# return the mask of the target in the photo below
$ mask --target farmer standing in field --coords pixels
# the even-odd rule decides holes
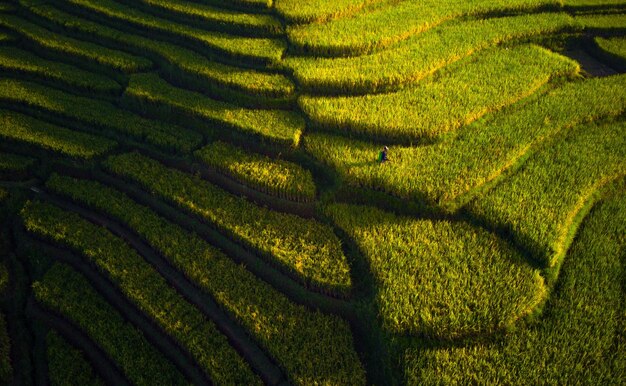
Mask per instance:
[[[378,159],[381,164],[385,162],[389,161],[387,153],[388,151],[388,147],[386,146],[385,145],[383,149],[379,154],[379,155]]]

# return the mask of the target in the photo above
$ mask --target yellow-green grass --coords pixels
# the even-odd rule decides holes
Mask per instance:
[[[280,22],[275,18],[268,14],[248,13],[220,8],[208,4],[182,0],[135,0],[134,3],[141,5],[147,10],[157,12],[165,18],[170,18],[175,17],[180,18],[183,22],[190,20],[202,22],[206,28],[224,31],[237,34],[245,33],[250,34],[268,34],[275,35],[283,32],[283,28]]]
[[[23,172],[32,167],[35,162],[34,158],[7,153],[0,153],[0,173],[4,173],[13,171],[16,172]],[[2,282],[0,279],[0,289]]]
[[[0,137],[3,140],[29,144],[44,149],[66,156],[81,159],[90,159],[104,154],[117,146],[116,142],[108,139],[85,133],[78,132],[42,121],[14,112],[0,109]]]
[[[85,333],[118,365],[129,380],[138,385],[153,385],[159,382],[165,382],[175,385],[185,385],[185,380],[175,367],[167,360],[143,337],[142,333],[129,323],[91,287],[85,278],[68,266],[55,263],[40,281],[33,283],[33,291],[36,299],[46,308],[58,313],[72,322]],[[67,374],[56,372],[53,377],[67,377]],[[26,210],[36,210],[34,207]]]
[[[423,206],[437,211],[454,212],[503,176],[505,172],[515,170],[543,141],[559,132],[588,121],[622,114],[626,109],[625,75],[591,79],[569,83],[544,95],[531,99],[525,104],[481,119],[467,126],[451,140],[420,147],[392,146],[388,155],[392,162],[381,165],[374,161],[381,145],[369,142],[358,141],[327,134],[309,134],[305,140],[305,148],[317,158],[336,169],[344,181],[349,186],[380,190],[403,199],[413,200]]]
[[[8,197],[8,193],[5,189],[1,188],[0,189],[0,203],[1,203]]]
[[[438,0],[425,0],[421,1],[402,1],[387,7],[381,7],[370,12],[321,24],[312,24],[290,28],[288,34],[290,43],[300,49],[317,55],[332,56],[354,56],[376,51],[423,32],[446,21],[466,15],[473,15],[489,13],[505,13],[515,11],[526,11],[549,7],[556,8],[560,2],[555,0],[480,0],[468,1],[460,0],[444,1]]]
[[[179,43],[181,39],[208,53],[215,54],[220,56],[238,60],[243,60],[255,63],[266,63],[280,60],[287,45],[283,41],[276,39],[243,37],[205,30],[150,15],[139,10],[111,0],[68,0],[65,5],[74,7],[82,13],[100,21],[104,18],[121,27],[132,26],[135,30],[148,34],[159,33]]]
[[[21,217],[25,227],[30,232],[76,251],[87,261],[93,264],[117,286],[123,294],[165,331],[189,351],[194,359],[216,384],[261,384],[260,380],[252,371],[248,365],[229,344],[227,338],[218,331],[215,325],[204,317],[202,313],[174,290],[156,270],[121,239],[116,237],[106,229],[95,225],[75,214],[46,203],[28,202],[21,212]],[[54,302],[61,298],[62,293],[69,293],[70,289],[62,286],[67,280],[66,275],[58,274],[58,280],[62,282],[53,287],[64,289],[53,292],[35,286],[34,290],[40,301],[56,306]],[[96,324],[92,315],[104,314],[94,319],[100,321],[106,320],[104,315],[110,315],[106,308],[96,307],[100,312],[79,312],[86,318],[82,328],[93,328],[93,335],[102,330],[116,330],[116,328],[102,328]],[[145,366],[152,365],[157,369],[163,368],[163,364],[159,365],[154,361],[140,361],[144,364],[137,371],[139,376],[156,376],[155,380],[146,384],[161,384],[158,370],[146,370]],[[89,306],[94,303],[80,295],[84,290],[83,286],[74,286],[78,299],[73,296],[66,303],[66,307],[72,308],[83,302]],[[111,348],[112,354],[136,356],[134,349],[122,350],[115,346]],[[117,361],[122,365],[131,359]],[[63,309],[63,313],[67,314],[69,310]]]
[[[314,201],[316,193],[316,187],[311,172],[294,163],[279,159],[272,159],[220,141],[216,141],[195,152],[195,156],[204,163],[233,178],[253,188],[268,194],[295,201]]]
[[[13,47],[0,47],[0,69],[5,71],[19,74],[31,78],[35,78],[72,88],[90,92],[97,92],[110,94],[114,94],[122,91],[122,86],[115,81],[105,76],[79,69],[73,66],[54,61],[47,60],[26,51]]]
[[[388,0],[335,0],[331,1],[323,0],[275,0],[274,9],[290,23],[319,23],[334,19],[351,15],[357,13],[368,5],[388,2]]]
[[[594,42],[596,50],[600,57],[607,60],[609,64],[619,70],[626,71],[626,37],[617,37],[609,38],[595,37]]]
[[[419,80],[439,69],[483,49],[508,41],[553,33],[573,28],[574,22],[572,17],[564,13],[544,13],[482,20],[471,20],[444,25],[407,40],[391,49],[374,54],[351,58],[322,58],[300,57],[286,58],[282,64],[291,69],[298,84],[306,90],[314,90],[318,93],[328,94],[345,93],[368,93],[393,89]]]
[[[308,385],[313,384],[365,384],[364,374],[352,345],[352,337],[348,324],[335,316],[329,316],[293,303],[266,283],[258,279],[241,265],[235,263],[195,234],[190,233],[158,216],[151,210],[136,203],[122,193],[95,182],[54,175],[45,184],[50,189],[103,212],[127,225],[187,276],[214,297],[223,308],[243,325],[254,338],[275,358],[294,384]]]
[[[130,73],[140,71],[144,71],[151,68],[152,64],[149,60],[123,52],[80,40],[75,39],[55,33],[30,22],[15,16],[9,15],[4,15],[0,20],[0,26],[5,28],[19,35],[31,44],[42,49],[53,53],[57,56],[76,63],[82,61],[101,66],[117,71],[125,73]]]
[[[594,123],[573,128],[566,137],[555,142],[548,143],[530,159],[523,166],[519,171],[468,205],[468,210],[475,216],[497,229],[505,229],[519,244],[524,245],[544,266],[553,267],[562,259],[571,243],[576,230],[582,219],[580,218],[593,203],[598,190],[607,183],[626,174],[626,122],[618,122],[613,124],[602,125]]]
[[[383,327],[392,333],[417,335],[440,339],[454,339],[470,336],[488,334],[512,326],[519,319],[533,312],[546,298],[546,287],[539,271],[529,266],[519,252],[506,242],[480,228],[473,227],[466,223],[401,217],[372,207],[342,204],[334,204],[325,208],[325,212],[355,241],[371,270],[376,286],[376,301]]]
[[[293,83],[282,74],[264,72],[222,64],[211,60],[193,51],[177,45],[125,32],[61,11],[51,5],[38,5],[29,7],[29,11],[48,22],[60,26],[67,31],[116,46],[124,47],[138,55],[147,56],[161,67],[159,71],[187,87],[203,91],[210,90],[213,94],[224,95],[224,88],[232,89],[255,97],[282,98],[290,98],[295,90]]]
[[[576,75],[580,69],[577,63],[539,47],[526,45],[518,47],[494,49],[462,61],[439,72],[436,76],[397,92],[353,97],[326,97],[302,96],[298,103],[314,124],[325,128],[361,134],[369,138],[407,143],[422,139],[431,140],[468,124],[486,114],[512,104],[533,93],[555,77]]]
[[[276,212],[254,205],[243,198],[232,195],[197,177],[168,168],[156,161],[135,153],[109,157],[104,163],[105,168],[115,174],[136,182],[154,194],[198,216],[246,246],[261,253],[274,263],[299,277],[306,284],[317,289],[330,290],[339,293],[349,293],[351,286],[350,268],[341,248],[341,243],[330,227],[312,219],[304,219],[294,215]]]
[[[210,134],[222,132],[227,136],[229,131],[236,130],[260,139],[289,148],[298,147],[305,124],[304,119],[296,112],[281,110],[251,109],[215,100],[201,94],[172,86],[154,73],[133,75],[124,94],[124,101],[132,107],[140,109],[144,112],[156,115],[165,120],[183,121],[187,125],[193,126]]]
[[[407,350],[405,357],[405,371],[406,383],[410,385],[477,384],[578,384],[617,385],[626,382],[626,359],[624,355],[624,296],[622,283],[624,279],[624,256],[626,252],[626,208],[625,191],[623,185],[613,198],[602,203],[586,220],[577,239],[565,260],[559,281],[545,308],[543,316],[536,324],[513,332],[494,342],[472,343],[459,347],[424,349],[415,348]]]
[[[92,366],[84,357],[81,351],[73,347],[55,331],[51,330],[46,336],[47,367],[50,385],[55,386],[104,386],[105,384],[102,379],[95,375]]]
[[[0,44],[4,44],[12,42],[16,39],[15,38],[13,35],[0,31]]]
[[[103,101],[75,95],[27,81],[10,79],[0,79],[0,100],[6,103],[23,106],[45,112],[49,114],[99,128],[103,130],[132,137],[171,151],[189,152],[200,145],[202,138],[200,134],[190,130],[153,120],[149,120],[121,109],[110,103]]]
[[[587,30],[597,30],[605,32],[624,32],[626,29],[626,14],[587,14],[583,15],[575,16],[576,21]]]
[[[624,6],[623,0],[563,0],[562,2],[564,6],[569,7],[579,7],[583,8],[588,7],[600,8],[604,7],[609,8],[613,6]]]
[[[13,370],[11,356],[11,340],[8,334],[8,331],[4,313],[0,313],[0,381],[6,384],[10,384],[13,379]]]

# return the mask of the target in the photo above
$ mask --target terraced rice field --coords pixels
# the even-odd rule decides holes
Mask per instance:
[[[269,385],[626,384],[626,1],[622,0],[228,0],[13,0],[0,2],[0,385]],[[378,162],[379,151],[388,146],[388,162]]]

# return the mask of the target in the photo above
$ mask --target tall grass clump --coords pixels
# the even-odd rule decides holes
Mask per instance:
[[[611,198],[600,204],[586,220],[577,239],[565,260],[557,285],[545,308],[543,315],[535,324],[513,332],[491,343],[471,343],[456,347],[425,349],[415,348],[407,350],[405,357],[405,382],[410,385],[470,384],[475,383],[498,384],[624,384],[625,378],[626,359],[624,355],[624,298],[622,285],[624,278],[624,257],[626,250],[626,203],[623,185]]]
[[[330,129],[337,128],[371,138],[406,143],[423,139],[431,141],[442,135],[468,124],[486,114],[510,105],[531,94],[555,77],[576,74],[580,69],[577,63],[539,47],[526,45],[512,48],[498,48],[460,62],[441,71],[434,77],[397,92],[353,97],[326,97],[302,96],[298,103],[314,124]]]
[[[321,23],[330,20],[355,14],[367,6],[373,4],[389,2],[386,0],[335,0],[331,1],[323,0],[275,0],[274,9],[290,23]]]
[[[546,140],[558,133],[580,124],[605,117],[619,116],[626,110],[626,90],[623,86],[626,76],[620,75],[611,77],[591,79],[569,83],[544,95],[533,98],[523,105],[482,119],[466,127],[451,140],[420,147],[392,146],[389,154],[392,162],[381,165],[374,161],[382,145],[374,143],[349,139],[326,134],[311,134],[306,137],[305,146],[315,157],[338,171],[345,184],[355,187],[382,191],[403,199],[413,200],[437,211],[454,212],[486,189],[506,173],[516,169]]]
[[[489,334],[512,325],[520,318],[531,313],[546,297],[544,281],[539,272],[528,265],[517,251],[501,239],[479,228],[475,228],[465,223],[433,220],[420,220],[397,216],[371,207],[336,204],[326,208],[326,212],[357,244],[372,271],[377,287],[376,299],[383,326],[391,332],[401,334],[417,334],[433,338],[451,339],[480,334]]]

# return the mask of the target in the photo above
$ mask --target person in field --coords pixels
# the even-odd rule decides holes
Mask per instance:
[[[385,147],[380,151],[378,156],[378,160],[381,164],[389,161],[388,156],[388,148],[387,146],[383,146]]]

